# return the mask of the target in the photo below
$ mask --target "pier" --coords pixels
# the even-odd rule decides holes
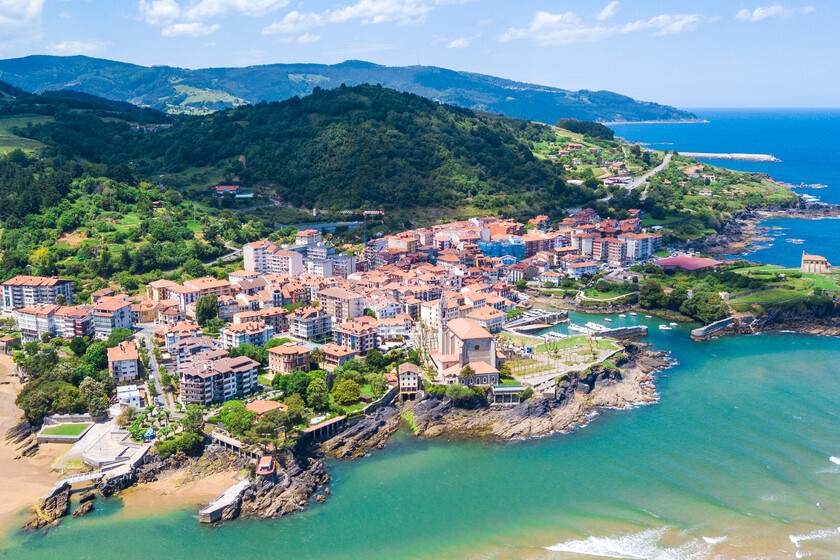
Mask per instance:
[[[505,330],[519,331],[531,325],[540,325],[541,329],[546,328],[564,321],[568,320],[568,313],[564,311],[551,311],[540,309],[531,309],[503,325]]]
[[[711,153],[689,152],[680,152],[681,156],[697,159],[713,159],[737,161],[766,162],[780,162],[781,160],[770,154],[754,154],[732,153]]]
[[[232,486],[207,506],[199,511],[199,523],[214,523],[222,519],[225,510],[232,507],[236,507],[237,502],[242,494],[252,483],[248,480],[243,480]]]

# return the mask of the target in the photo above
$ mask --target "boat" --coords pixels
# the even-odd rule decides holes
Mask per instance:
[[[625,318],[627,316],[624,314],[619,314],[620,319],[621,318]]]
[[[650,315],[645,315],[645,317],[649,319],[653,317]]]
[[[664,324],[660,324],[658,328],[661,330],[672,330],[672,327],[669,326]]]
[[[669,325],[673,327],[678,326],[678,323],[674,322],[670,322]]]
[[[629,315],[632,316],[637,316],[637,313],[635,312],[630,312]]]
[[[606,321],[604,322],[612,322],[612,319],[608,318],[603,319]]]

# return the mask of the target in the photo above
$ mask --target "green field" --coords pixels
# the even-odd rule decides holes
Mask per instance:
[[[30,123],[34,125],[52,121],[52,117],[37,115],[19,115],[17,116],[0,118],[0,154],[7,153],[15,149],[21,149],[25,151],[30,152],[38,148],[43,147],[43,144],[35,140],[24,138],[14,134],[11,129],[19,127],[24,128]]]
[[[47,428],[44,429],[41,433],[42,435],[61,436],[78,436],[84,432],[91,424],[87,423],[81,423],[79,424],[63,424]]]

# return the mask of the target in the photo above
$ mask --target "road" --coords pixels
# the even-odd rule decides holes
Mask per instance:
[[[145,347],[150,358],[148,372],[149,383],[154,383],[158,393],[164,404],[165,409],[171,412],[175,411],[175,407],[172,401],[171,394],[164,391],[160,381],[159,366],[153,352],[153,346],[154,331],[159,326],[149,323],[144,323],[137,326],[141,329],[136,333],[136,337],[144,339]]]
[[[627,190],[631,191],[645,183],[653,176],[665,169],[669,164],[673,155],[669,153],[665,156],[660,164],[643,175],[630,181],[625,187]],[[641,199],[643,200],[646,198],[647,190],[647,185]]]

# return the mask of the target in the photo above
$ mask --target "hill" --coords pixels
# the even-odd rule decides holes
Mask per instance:
[[[559,209],[592,201],[595,192],[583,186],[568,186],[562,178],[563,168],[533,155],[532,143],[554,139],[552,127],[436,103],[422,97],[377,86],[364,85],[326,90],[316,89],[309,97],[245,106],[208,115],[176,118],[171,127],[151,133],[135,133],[128,126],[81,114],[57,114],[54,121],[32,126],[17,132],[51,147],[44,153],[114,165],[134,161],[140,174],[150,177],[174,173],[184,187],[202,183],[196,174],[259,188],[272,194],[293,207],[341,209],[380,208],[453,208],[470,203],[481,208]]]
[[[310,64],[277,64],[236,68],[210,68],[193,70],[163,66],[148,67],[89,57],[28,56],[23,58],[0,60],[0,79],[29,91],[72,89],[110,99],[125,101],[173,113],[202,113],[262,101],[275,101],[306,95],[316,87],[331,89],[343,84],[350,86],[368,83],[417,94],[444,103],[545,123],[553,123],[562,118],[598,121],[682,120],[696,118],[693,114],[656,103],[637,101],[629,97],[608,91],[574,91],[513,81],[486,75],[456,71],[430,66],[388,67],[361,61],[348,61],[334,65]]]

